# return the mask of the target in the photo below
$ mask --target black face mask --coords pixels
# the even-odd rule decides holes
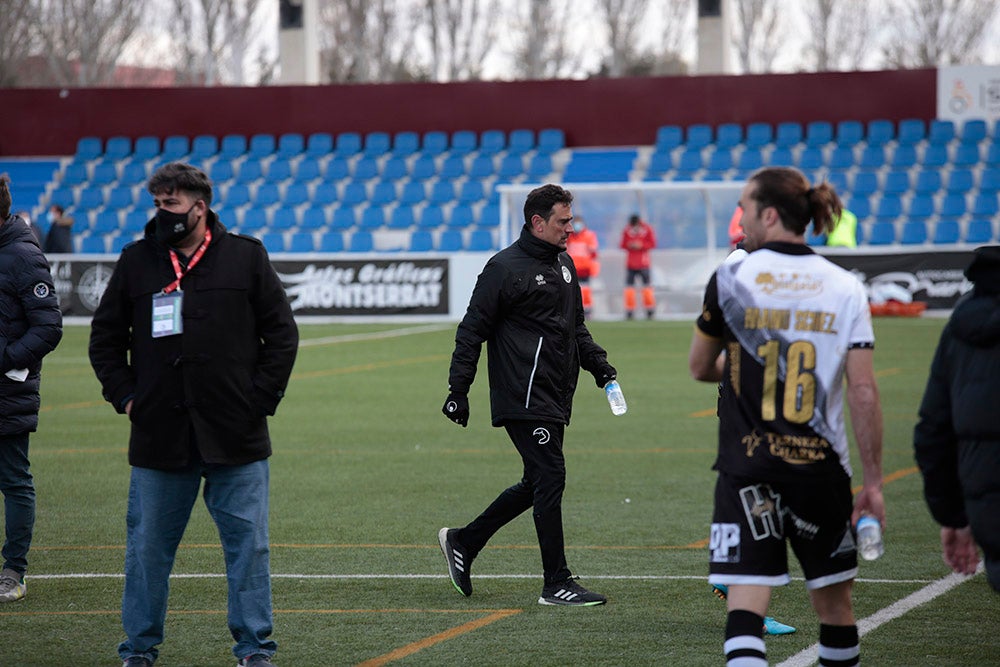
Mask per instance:
[[[156,225],[155,230],[157,240],[169,246],[175,246],[191,233],[188,227],[188,216],[195,206],[193,205],[186,213],[175,213],[162,208],[157,209],[155,217],[155,221]]]

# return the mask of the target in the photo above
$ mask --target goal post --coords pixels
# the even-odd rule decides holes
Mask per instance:
[[[694,181],[688,182],[562,183],[574,195],[573,216],[583,218],[599,239],[600,274],[590,282],[594,293],[593,318],[598,319],[621,319],[624,315],[622,296],[626,274],[624,251],[619,248],[621,235],[630,215],[637,214],[652,226],[656,235],[657,245],[652,254],[651,279],[657,298],[656,317],[664,319],[682,319],[695,317],[700,311],[704,287],[712,273],[729,252],[728,225],[745,182],[732,181]],[[505,184],[497,186],[500,197],[499,245],[503,248],[517,238],[523,225],[523,205],[526,194],[541,184]]]

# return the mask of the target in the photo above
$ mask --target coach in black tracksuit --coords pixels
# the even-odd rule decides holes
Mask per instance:
[[[925,498],[933,517],[941,526],[941,537],[944,560],[957,572],[968,574],[974,572],[979,560],[977,544],[983,549],[988,580],[991,586],[1000,593],[1000,428],[996,416],[1000,398],[1000,246],[979,247],[965,274],[975,285],[973,292],[959,301],[942,333],[931,368],[914,435],[915,456],[924,478]]]
[[[571,193],[556,185],[547,185],[529,192],[524,209],[525,225],[517,241],[490,259],[479,277],[466,314],[458,328],[449,377],[450,392],[442,412],[456,423],[466,426],[469,418],[468,391],[473,382],[483,342],[487,342],[492,425],[504,427],[522,458],[525,470],[521,481],[507,489],[475,520],[462,529],[441,529],[439,538],[454,586],[465,595],[471,595],[470,563],[497,530],[531,507],[541,551],[545,584],[539,603],[589,605],[605,603],[604,597],[584,589],[572,578],[565,559],[561,507],[566,475],[562,447],[564,428],[568,424],[580,367],[590,372],[601,388],[617,374],[585,326],[581,295],[574,264],[566,252],[566,241],[572,228]]]

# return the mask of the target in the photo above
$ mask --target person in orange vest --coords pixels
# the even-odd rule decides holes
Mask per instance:
[[[580,217],[576,217],[573,221],[573,230],[569,236],[567,243],[567,251],[574,263],[576,268],[581,290],[582,300],[585,317],[589,319],[592,311],[592,289],[590,285],[590,280],[599,274],[600,266],[598,259],[598,240],[596,234],[586,226],[585,221]]]
[[[626,261],[627,275],[624,293],[624,307],[627,320],[633,318],[636,305],[635,283],[639,280],[643,282],[642,294],[643,304],[646,310],[648,318],[652,319],[655,313],[655,297],[650,276],[650,250],[656,246],[655,234],[652,227],[636,214],[632,214],[622,234],[620,245],[627,253]]]
[[[736,249],[740,243],[744,240],[745,235],[741,223],[743,212],[742,207],[737,205],[729,223],[728,234],[730,245],[730,249]]]

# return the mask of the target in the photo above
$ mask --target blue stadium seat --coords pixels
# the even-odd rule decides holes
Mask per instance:
[[[437,156],[447,151],[449,147],[449,138],[448,134],[442,131],[431,131],[425,133],[423,137],[422,148],[422,154],[429,156]]]
[[[341,181],[350,177],[350,165],[347,159],[342,157],[334,157],[327,163],[323,177],[325,181],[332,182]]]
[[[852,194],[870,196],[879,190],[878,175],[874,172],[858,172],[855,176],[851,189]],[[843,191],[839,187],[837,191]]]
[[[457,179],[465,176],[465,163],[463,155],[456,155],[452,153],[443,161],[439,174],[439,178],[452,179]]]
[[[313,230],[318,230],[326,227],[329,223],[326,213],[326,210],[323,206],[310,206],[302,211],[302,218],[300,224],[300,229]]]
[[[511,179],[519,177],[524,174],[524,164],[521,154],[509,153],[502,158],[498,172],[498,176]]]
[[[492,177],[495,173],[496,168],[493,157],[489,155],[477,155],[473,160],[469,168],[468,174],[470,178],[476,178],[480,179]]]
[[[260,237],[266,250],[270,254],[284,252],[285,250],[285,243],[284,234],[281,232],[265,232]]]
[[[655,150],[658,152],[667,152],[671,151],[684,143],[682,127],[675,125],[667,125],[657,128],[655,143]]]
[[[861,142],[864,138],[864,126],[862,122],[855,120],[846,120],[837,122],[836,129],[836,144],[840,147],[852,147]]]
[[[822,148],[833,141],[833,127],[831,123],[826,121],[812,121],[807,124],[806,128],[805,143],[807,148]]]
[[[494,228],[499,226],[500,220],[500,209],[498,204],[490,202],[483,206],[479,214],[478,226],[482,228]]]
[[[112,236],[111,241],[111,253],[120,253],[125,246],[137,239],[136,235],[129,233],[120,233]]]
[[[936,119],[931,121],[928,131],[927,140],[932,145],[945,145],[952,141],[955,137],[955,126],[953,122],[949,120]]]
[[[902,195],[909,192],[911,185],[908,171],[890,171],[885,176],[885,182],[882,190],[887,194]]]
[[[996,193],[979,193],[974,199],[971,214],[976,217],[995,217],[1000,210]]]
[[[680,179],[689,180],[693,178],[693,174],[704,168],[702,153],[700,148],[688,147],[683,150],[678,161],[676,178]]]
[[[359,230],[351,234],[348,249],[351,252],[372,252],[374,249],[374,239],[370,231]]]
[[[408,205],[400,204],[393,208],[386,226],[391,229],[406,229],[414,226],[416,221],[414,213],[413,207]]]
[[[297,226],[298,222],[294,210],[285,208],[278,208],[273,212],[269,226],[269,229],[273,231],[287,231]]]
[[[452,208],[451,212],[448,218],[447,225],[450,228],[465,228],[471,226],[475,221],[475,216],[471,205],[467,204],[458,204]]]
[[[436,228],[444,225],[444,215],[443,210],[439,205],[428,204],[423,209],[420,215],[419,227],[424,228]]]
[[[914,118],[900,120],[897,138],[898,144],[911,146],[924,140],[926,136],[926,128],[923,120]]]
[[[553,172],[554,168],[550,154],[541,153],[539,152],[532,156],[529,161],[526,173],[528,180],[538,181],[543,179]]]
[[[382,180],[375,183],[369,203],[381,206],[395,202],[397,195],[395,182]]]
[[[351,180],[344,185],[340,202],[346,206],[354,206],[366,202],[368,198],[367,188],[364,182]]]
[[[123,232],[128,232],[135,233],[143,231],[144,227],[151,217],[147,212],[141,209],[133,209],[126,214],[125,218],[125,222],[123,226]]]
[[[264,230],[267,224],[266,212],[251,208],[247,208],[243,212],[242,220],[239,229],[241,234],[256,234]]]
[[[249,158],[240,164],[237,172],[236,179],[236,183],[248,184],[260,179],[263,177],[263,171],[262,164],[259,159],[253,158]]]
[[[90,181],[90,186],[102,186],[109,185],[118,180],[117,168],[115,162],[100,162],[94,166],[93,172]]]
[[[848,185],[848,172],[839,170],[826,173],[826,180],[839,194],[843,195],[852,190]],[[860,186],[856,185],[853,186],[853,192],[856,194],[870,195],[874,191],[877,184],[877,179],[873,174],[863,177]],[[862,172],[857,175],[862,176]]]
[[[941,219],[936,223],[932,240],[932,244],[953,244],[958,242],[960,237],[960,226],[957,220],[949,219]]]
[[[798,167],[803,170],[813,171],[821,168],[825,166],[825,158],[821,148],[814,146],[808,146],[802,150],[799,159]]]
[[[120,218],[117,210],[105,209],[98,212],[94,217],[94,221],[91,227],[91,233],[103,235],[118,231],[120,226]]]
[[[221,159],[232,160],[244,156],[248,149],[246,136],[235,134],[224,135],[220,143],[218,157]]]
[[[802,125],[797,122],[780,122],[777,126],[774,140],[776,147],[789,149],[795,147],[804,140],[804,133]]]
[[[250,203],[250,188],[245,184],[234,184],[227,187],[223,201],[226,207],[235,207],[244,206]]]
[[[179,135],[172,135],[165,138],[160,156],[161,163],[179,160],[188,155],[190,151],[190,143],[188,137]]]
[[[410,241],[407,250],[411,252],[427,252],[433,250],[434,246],[434,241],[432,233],[426,230],[414,230],[410,235]]]
[[[926,243],[928,239],[927,228],[924,222],[920,221],[908,221],[903,223],[900,238],[900,243],[904,245],[917,245]]]
[[[647,177],[653,177],[657,180],[662,179],[663,175],[672,170],[674,165],[671,152],[657,152],[651,153],[649,164],[647,168]]]
[[[291,234],[289,238],[288,249],[289,252],[313,252],[315,249],[315,240],[312,232],[304,232],[300,231]]]
[[[276,152],[276,141],[274,136],[270,134],[262,134],[264,133],[251,136],[248,148],[249,157],[260,159],[270,157]]]
[[[141,162],[131,161],[124,165],[119,181],[119,185],[133,185],[144,184],[148,176],[145,164]]]
[[[868,122],[865,137],[866,141],[869,146],[884,146],[890,142],[895,138],[895,128],[892,121],[884,119],[875,119]]]
[[[714,139],[713,128],[707,124],[695,124],[687,127],[685,139],[685,144],[689,149],[694,148],[703,148],[713,143]]]
[[[392,155],[396,157],[405,158],[415,153],[419,150],[419,136],[416,132],[408,131],[395,133],[393,140]]]
[[[453,183],[448,180],[438,180],[433,184],[428,201],[432,204],[444,204],[449,203],[455,199],[455,192]]]
[[[941,217],[945,217],[958,218],[966,214],[967,206],[966,197],[962,194],[946,194],[942,201],[939,213]]]
[[[743,129],[741,125],[737,123],[725,123],[718,126],[716,133],[716,148],[731,149],[740,145],[743,141]]]
[[[236,209],[228,208],[222,208],[217,211],[219,222],[222,224],[229,230],[234,230],[239,228],[239,219]]]
[[[345,158],[349,158],[359,153],[362,149],[362,139],[360,134],[356,132],[344,132],[337,135],[334,148],[334,154],[338,157]]]
[[[984,140],[987,136],[987,125],[985,120],[979,119],[968,119],[963,124],[959,136],[960,142],[964,144],[974,144]]]
[[[995,238],[992,221],[987,218],[975,218],[969,221],[964,239],[965,243],[976,244],[991,243]]]
[[[219,151],[219,141],[215,135],[196,135],[192,141],[190,159],[193,160],[202,161],[215,156]],[[224,159],[232,159],[231,157]]]
[[[946,192],[951,193],[968,193],[974,186],[974,176],[972,171],[968,169],[954,169],[948,174],[946,186]]]
[[[146,135],[137,138],[135,142],[132,155],[132,159],[136,161],[147,161],[156,157],[160,154],[161,146],[160,139],[156,136]]]
[[[741,153],[738,159],[737,168],[742,172],[754,171],[762,167],[764,163],[762,152],[759,149],[747,147]]]
[[[732,154],[729,148],[721,148],[717,146],[709,156],[707,167],[708,173],[719,175],[726,173],[733,168],[733,163]]]
[[[907,212],[908,218],[912,220],[927,220],[935,214],[935,204],[933,196],[929,194],[917,194],[912,197],[909,202]]]
[[[757,122],[749,125],[747,129],[745,144],[747,148],[753,148],[760,149],[772,143],[773,139],[773,128],[769,123]]]
[[[995,193],[1000,192],[1000,168],[996,167],[988,167],[983,169],[980,178],[979,188],[981,193]]]
[[[964,168],[976,167],[980,165],[981,158],[978,144],[958,144],[955,148],[952,164],[953,167]]]
[[[858,164],[859,168],[869,170],[877,170],[882,168],[885,164],[885,154],[884,149],[881,145],[875,146],[870,145],[863,148]]]
[[[110,190],[107,197],[106,206],[111,209],[118,210],[130,208],[135,205],[135,199],[133,191],[131,187],[115,187]]]
[[[478,146],[478,136],[474,131],[468,130],[460,130],[453,133],[451,139],[451,143],[450,154],[454,156],[465,156],[475,151]]]
[[[1000,167],[1000,139],[994,139],[993,143],[988,147],[984,161],[984,166],[989,167]],[[1000,127],[1000,121],[998,121],[997,126]]]
[[[485,193],[482,182],[477,180],[470,179],[463,182],[458,195],[458,202],[464,204],[473,204],[478,202],[485,198]]]
[[[437,250],[444,252],[452,252],[459,251],[464,249],[464,239],[461,231],[454,229],[446,229],[439,235]]]
[[[363,153],[365,157],[376,158],[388,153],[391,147],[391,142],[390,135],[385,132],[372,132],[365,136]]]
[[[437,169],[435,160],[433,156],[425,153],[418,156],[411,166],[410,177],[415,180],[426,180],[434,177],[437,173]]]
[[[285,187],[282,199],[282,205],[288,207],[297,207],[310,202],[310,195],[308,186],[304,183],[294,182],[289,184]]]
[[[871,207],[870,200],[867,196],[853,195],[849,198],[847,206],[856,216],[861,221],[871,216]]]
[[[343,236],[341,232],[333,231],[328,231],[321,234],[318,248],[320,252],[342,252],[344,248]]]
[[[379,164],[376,158],[365,156],[357,160],[354,164],[352,172],[353,179],[357,181],[368,181],[375,178],[379,175]]]
[[[893,222],[877,221],[871,225],[871,230],[867,237],[867,243],[870,245],[888,245],[895,242],[895,226]]]
[[[409,181],[403,186],[403,190],[399,198],[400,203],[406,205],[413,205],[423,203],[426,199],[426,190],[423,182],[419,181]]]
[[[495,155],[506,149],[507,136],[502,130],[494,129],[483,131],[480,137],[479,150],[479,155]]]
[[[827,164],[830,169],[848,169],[855,166],[854,152],[852,147],[844,145],[837,145],[831,152]]]
[[[85,187],[80,191],[78,200],[76,206],[77,209],[86,211],[93,210],[103,207],[105,204],[104,194],[102,189],[94,187]]]
[[[466,246],[467,250],[475,252],[482,252],[492,250],[496,247],[491,230],[487,229],[477,228],[470,232],[468,242]]]
[[[122,160],[132,154],[132,140],[128,137],[119,135],[110,137],[106,142],[103,157],[108,160]]]
[[[61,182],[63,187],[79,186],[88,181],[90,177],[86,165],[83,163],[73,162],[66,166]]]
[[[276,157],[284,159],[296,158],[305,151],[305,141],[302,135],[297,133],[286,133],[279,136],[277,146]]]
[[[333,213],[330,224],[330,228],[336,230],[345,230],[350,229],[356,226],[356,216],[353,206],[338,206]]]
[[[138,200],[136,206],[145,210],[152,211],[154,207],[153,195],[145,188],[138,190]]]
[[[385,216],[383,206],[370,205],[363,208],[359,226],[361,228],[370,230],[380,228],[385,225]]]
[[[107,245],[105,237],[99,234],[97,235],[89,235],[82,238],[80,245],[80,252],[89,254],[106,253],[107,251]]]
[[[218,185],[235,179],[235,171],[232,163],[225,159],[219,158],[211,166],[209,174],[213,184]]]
[[[892,157],[890,161],[890,166],[895,169],[908,169],[913,167],[917,161],[917,152],[915,146],[912,145],[898,144],[892,152]]]
[[[97,158],[103,154],[103,148],[101,139],[93,136],[81,137],[77,142],[75,157],[77,161],[83,162],[93,160]]]
[[[507,149],[509,154],[523,154],[534,149],[536,144],[535,135],[532,129],[521,128],[511,130]]]
[[[877,221],[894,221],[902,215],[903,210],[901,197],[883,194],[876,209],[875,216]]]
[[[277,183],[292,179],[292,168],[290,160],[286,158],[277,158],[269,163],[266,172],[266,177],[269,182]]]
[[[405,158],[398,156],[393,156],[386,160],[382,167],[382,176],[383,180],[398,181],[403,180],[408,174],[408,167]]]
[[[323,157],[333,152],[333,136],[329,133],[322,132],[309,135],[306,141],[305,156],[313,158],[318,158]]]
[[[554,128],[545,128],[539,131],[537,153],[542,154],[549,155],[565,148],[565,137],[562,129]]]
[[[339,198],[337,188],[335,184],[330,182],[325,181],[317,184],[314,189],[313,193],[312,204],[319,206],[328,206],[336,202]]]
[[[914,188],[915,193],[922,194],[933,194],[939,191],[942,187],[942,180],[941,173],[934,169],[926,169],[918,172]]]

